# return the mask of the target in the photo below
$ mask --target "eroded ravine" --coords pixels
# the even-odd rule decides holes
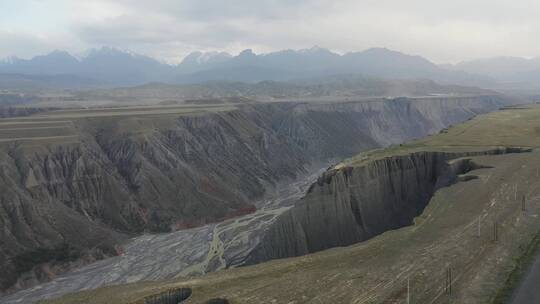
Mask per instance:
[[[208,117],[179,119],[176,123],[182,126],[172,131],[149,135],[129,141],[106,139],[102,133],[97,137],[98,145],[118,169],[112,175],[96,170],[98,178],[108,177],[102,182],[107,185],[117,183],[125,196],[130,191],[145,194],[133,201],[156,201],[156,190],[167,192],[167,203],[172,205],[180,193],[195,207],[198,201],[204,205],[210,200],[222,204],[222,197],[214,195],[216,184],[209,183],[206,176],[220,176],[234,165],[242,166],[242,172],[228,172],[227,178],[220,181],[222,195],[229,194],[246,199],[247,194],[263,193],[262,181],[275,181],[305,172],[307,165],[338,155],[349,155],[366,149],[400,142],[429,134],[478,114],[496,109],[507,102],[498,98],[454,100],[382,101],[366,103],[306,104],[292,105],[292,116],[282,105],[277,115],[271,105]],[[244,263],[248,254],[261,240],[261,231],[265,231],[279,215],[288,210],[291,203],[301,196],[312,179],[306,178],[282,188],[277,195],[258,205],[258,211],[250,215],[193,229],[164,234],[140,236],[126,245],[121,256],[98,262],[59,277],[54,281],[12,295],[4,300],[30,302],[35,299],[55,296],[70,292],[106,285],[168,278],[176,276],[200,274]],[[78,159],[76,165],[67,164],[78,173],[90,172],[95,166],[83,149],[81,155],[68,151]],[[190,192],[192,188],[178,189],[172,184],[190,181],[195,174],[203,183],[197,185],[195,192]],[[49,185],[46,180],[26,178],[36,191]],[[148,220],[147,209],[134,208],[143,223]],[[25,172],[25,166],[15,168],[24,176],[32,177],[35,171]],[[63,176],[56,176],[55,188],[73,180],[62,181]],[[163,225],[159,218],[152,218],[150,228]],[[91,222],[93,214],[84,209],[83,217]],[[276,117],[261,121],[266,110]],[[82,175],[75,186],[86,185],[79,181],[95,177]],[[224,152],[222,143],[217,141],[234,142]],[[58,153],[63,161],[72,160],[64,154]],[[45,166],[50,165],[49,157],[43,155]],[[181,146],[186,137],[190,138],[189,145]],[[197,170],[191,162],[205,166]],[[100,196],[90,198],[101,204]],[[185,152],[187,147],[199,149]],[[84,192],[95,193],[85,187]],[[232,207],[235,200],[229,197]],[[203,154],[213,161],[204,159]],[[249,163],[241,158],[248,157]],[[78,168],[81,163],[87,167]]]
[[[216,224],[212,224],[197,228],[158,235],[143,235],[132,240],[124,248],[124,253],[120,256],[97,262],[59,277],[52,281],[14,294],[1,299],[3,303],[31,303],[41,299],[56,297],[67,293],[96,288],[107,285],[127,283],[148,280],[164,279],[188,275],[198,275],[240,264],[246,259],[249,253],[258,243],[264,232],[275,220],[279,215],[291,208],[292,203],[301,197],[316,178],[323,171],[319,170],[314,173],[304,177],[300,180],[282,187],[276,191],[276,196],[272,196],[261,202],[264,207],[254,213]]]
[[[346,246],[364,241],[390,230],[412,225],[414,218],[420,215],[438,189],[448,186],[456,182],[475,179],[475,175],[461,175],[482,167],[467,158],[475,156],[530,152],[530,149],[508,148],[501,147],[467,152],[449,152],[425,151],[376,159],[361,165],[339,165],[325,172],[309,189],[307,193],[295,206],[279,217],[264,236],[264,238],[250,254],[246,263],[255,264],[270,260],[304,255],[335,247]]]

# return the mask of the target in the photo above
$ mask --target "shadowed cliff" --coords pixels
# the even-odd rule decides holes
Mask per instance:
[[[386,231],[411,225],[415,217],[421,214],[435,192],[440,189],[460,180],[468,181],[471,177],[458,179],[459,175],[467,173],[480,167],[465,157],[525,152],[530,150],[514,148],[498,148],[483,151],[454,153],[442,152],[418,152],[406,155],[394,156],[372,161],[360,166],[346,166],[328,170],[309,188],[307,195],[291,209],[279,217],[266,234],[261,242],[249,255],[246,264],[254,264],[273,259],[299,256],[335,247],[346,246],[369,239]]]

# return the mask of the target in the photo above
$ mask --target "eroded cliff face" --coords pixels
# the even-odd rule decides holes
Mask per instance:
[[[328,170],[311,186],[306,195],[291,209],[279,217],[273,225],[269,228],[260,244],[249,254],[246,264],[254,264],[273,259],[299,256],[335,247],[351,245],[371,238],[386,231],[411,225],[415,217],[420,215],[437,189],[447,186],[459,180],[460,175],[479,168],[474,162],[464,157],[522,152],[527,150],[508,148],[498,148],[483,151],[458,153],[436,152],[418,152],[407,155],[389,157],[372,161],[360,166],[350,166]]]
[[[3,289],[13,285],[21,274],[53,260],[61,264],[81,256],[101,257],[122,252],[114,245],[131,235],[145,231],[166,231],[191,227],[254,211],[254,202],[276,185],[308,172],[310,167],[355,154],[360,151],[423,136],[482,113],[494,110],[511,102],[499,96],[481,96],[461,98],[403,99],[365,102],[327,103],[288,103],[247,105],[235,110],[201,115],[166,115],[151,118],[135,117],[82,118],[72,122],[80,140],[74,143],[41,145],[22,145],[15,141],[3,144],[0,154],[0,241],[0,267],[5,271],[0,283]],[[346,220],[337,231],[337,239],[322,228],[308,228],[321,218],[316,215],[298,218],[302,212],[279,221],[293,228],[280,228],[274,233],[276,241],[293,230],[295,238],[284,237],[292,246],[278,246],[285,252],[269,253],[264,250],[251,261],[300,254],[364,239],[387,228],[405,224],[421,207],[421,202],[410,210],[397,205],[394,198],[383,198],[391,203],[387,206],[364,206],[361,202],[367,198],[358,193],[341,196],[333,211],[344,213]],[[354,170],[350,174],[340,173],[312,191],[329,194],[330,187],[342,187],[368,178]],[[351,206],[365,208],[383,216],[375,222],[361,216],[365,211],[359,209],[351,213]],[[427,168],[410,171],[411,177],[422,178],[435,175]],[[396,196],[402,195],[396,176],[395,182],[375,184],[380,189],[393,184]],[[418,183],[420,193],[433,191],[428,184]],[[338,219],[322,217],[324,226]],[[30,282],[19,281],[20,288],[36,280],[31,275]],[[313,241],[316,236],[329,241],[321,243]],[[396,161],[390,168],[409,164]],[[372,175],[386,167],[369,169]],[[411,197],[406,201],[418,201],[421,197]]]

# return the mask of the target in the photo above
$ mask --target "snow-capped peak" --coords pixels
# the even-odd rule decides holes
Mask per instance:
[[[184,58],[183,63],[189,63],[202,64],[218,62],[226,60],[231,58],[232,56],[229,54],[225,52],[219,52],[215,51],[207,52],[201,52],[197,51],[190,54]]]

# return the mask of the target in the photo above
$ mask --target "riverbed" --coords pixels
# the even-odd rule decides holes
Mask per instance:
[[[257,204],[260,208],[254,213],[225,221],[196,228],[161,234],[147,234],[136,237],[124,245],[122,255],[102,260],[64,274],[49,282],[0,298],[0,302],[6,304],[21,303],[28,304],[43,299],[55,298],[66,294],[116,284],[131,283],[141,281],[170,279],[175,277],[199,275],[241,265],[250,252],[259,242],[265,229],[281,214],[292,207],[296,201],[302,197],[307,189],[324,169],[320,169],[293,182],[282,185]]]

